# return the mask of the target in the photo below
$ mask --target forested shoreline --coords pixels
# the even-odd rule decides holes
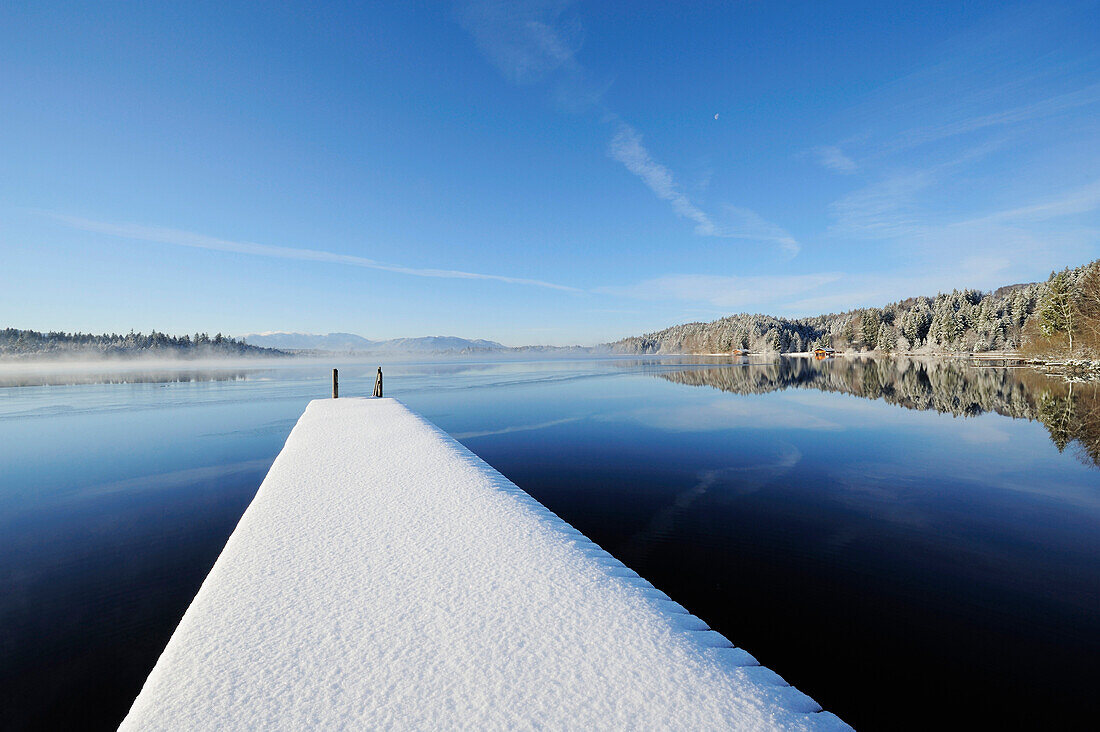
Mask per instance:
[[[876,308],[865,308],[813,317],[790,319],[758,314],[736,314],[709,323],[693,322],[609,344],[614,352],[641,354],[679,353],[684,354],[748,352],[763,353],[805,352],[818,348],[831,348],[844,352],[864,352],[930,354],[953,354],[1011,350],[1036,358],[1100,358],[1100,259],[1086,265],[1053,273],[1046,282],[1010,285],[992,292],[957,290],[932,297],[913,297]]]
[[[275,357],[289,355],[282,351],[250,345],[243,341],[217,333],[213,338],[205,332],[192,335],[174,336],[155,331],[149,333],[105,334],[53,332],[45,332],[7,328],[0,331],[0,357],[6,360],[116,358],[126,357],[175,358]]]
[[[825,347],[848,353],[943,355],[1007,351],[1038,360],[1100,359],[1100,260],[1085,265],[1053,273],[1045,282],[1009,285],[990,292],[958,290],[929,297],[912,297],[882,306],[794,319],[758,314],[736,314],[707,323],[691,322],[596,347],[572,349],[578,354],[597,355],[603,353],[656,354],[799,353]],[[0,359],[11,360],[152,356],[174,358],[288,356],[286,351],[256,346],[220,333],[173,336],[161,332],[117,334],[46,332],[8,328],[0,331]],[[543,356],[548,347],[502,348],[491,353],[527,353]]]

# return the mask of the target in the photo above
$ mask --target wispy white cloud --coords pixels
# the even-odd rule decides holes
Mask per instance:
[[[492,1],[473,0],[459,5],[458,15],[461,25],[470,33],[479,49],[507,79],[520,85],[537,82],[556,70],[575,65],[573,57],[580,44],[580,26],[575,23],[567,25],[560,23],[560,17],[569,2],[554,1],[538,3],[507,3]]]
[[[718,398],[704,402],[693,400],[689,403],[670,407],[643,407],[614,417],[641,422],[669,432],[699,432],[720,429],[735,429],[746,424],[752,424],[755,429],[829,431],[838,431],[844,429],[841,424],[820,416],[827,412],[810,412],[797,405],[785,404],[783,400],[765,401]],[[758,466],[763,470],[770,469],[783,474],[800,461],[802,452],[791,446],[777,462]]]
[[[1002,127],[1055,116],[1066,112],[1100,103],[1100,83],[1094,83],[1065,93],[1041,99],[1034,102],[988,113],[963,116],[942,123],[905,130],[897,134],[884,148],[889,152],[894,152],[989,128]]]
[[[844,311],[859,307],[878,306],[909,296],[928,296],[955,289],[975,288],[982,289],[1004,284],[1004,273],[1014,264],[1009,258],[1001,256],[969,255],[950,260],[950,267],[942,259],[935,267],[923,268],[902,274],[883,272],[848,274],[834,283],[824,292],[811,294],[807,297],[784,302],[781,311],[797,317]]]
[[[643,145],[641,135],[626,123],[621,123],[617,132],[611,141],[610,150],[612,157],[620,162],[632,173],[640,178],[653,193],[663,200],[670,202],[675,212],[680,216],[694,222],[696,233],[706,236],[716,236],[718,232],[710,217],[692,203],[676,183],[672,174],[667,168],[653,159],[649,152]]]
[[[518,85],[529,85],[546,82],[551,85],[553,102],[564,112],[582,112],[599,106],[610,82],[595,79],[575,58],[583,43],[583,28],[577,19],[567,15],[569,0],[541,0],[537,2],[499,2],[495,0],[471,0],[458,5],[458,21],[471,36],[480,51],[507,80]]]
[[[460,440],[472,439],[489,436],[494,436],[525,431],[536,431],[578,421],[583,417],[569,417],[545,422],[510,426],[494,430],[474,431],[455,433],[451,434],[455,439]]]
[[[706,302],[725,309],[750,308],[778,302],[816,289],[841,279],[842,275],[838,273],[820,273],[803,275],[747,276],[720,276],[697,274],[679,274],[650,279],[628,286],[599,288],[597,292],[648,300],[676,300],[694,302]]]
[[[785,229],[765,219],[750,209],[728,205],[722,208],[725,215],[715,235],[730,238],[771,242],[777,245],[792,258],[800,252],[800,245]]]
[[[718,276],[699,274],[679,274],[650,279],[629,285],[597,288],[594,292],[642,300],[704,303],[717,309],[681,313],[680,321],[709,320],[738,311],[763,312],[790,317],[802,317],[886,304],[902,298],[970,288],[989,290],[1016,280],[1010,279],[1014,271],[1043,273],[1059,266],[1060,254],[1042,248],[1033,236],[1002,228],[993,248],[972,246],[973,239],[989,232],[966,227],[941,227],[935,234],[944,244],[924,262],[915,259],[904,272],[885,271],[856,273],[824,272],[796,275],[750,276]]]
[[[829,231],[834,234],[872,238],[891,238],[918,232],[925,226],[926,218],[917,211],[917,194],[932,184],[934,175],[928,171],[911,171],[890,176],[852,192],[829,205],[830,212],[835,220]]]
[[[1091,58],[1064,45],[1064,28],[1087,14],[1083,8],[1054,10],[1023,5],[990,14],[979,24],[961,31],[930,52],[926,63],[874,91],[844,115],[848,126],[836,144],[811,150],[824,166],[833,146],[859,161],[858,171],[869,178],[869,184],[847,193],[829,205],[831,237],[886,241],[913,266],[949,261],[960,250],[985,256],[1011,251],[1017,276],[1029,276],[1019,263],[1047,258],[1069,263],[1079,256],[1095,256],[1095,237],[1083,229],[1096,219],[1071,221],[1068,216],[1100,210],[1100,182],[1058,191],[1063,180],[1089,181],[1095,179],[1095,134],[1087,113],[1100,109],[1100,81]]]
[[[800,248],[796,240],[785,230],[743,207],[728,206],[729,221],[719,221],[690,199],[669,168],[657,161],[643,144],[641,135],[602,101],[608,85],[595,82],[589,72],[576,58],[583,34],[577,19],[565,17],[569,3],[561,0],[510,3],[473,0],[460,6],[459,19],[487,59],[510,81],[517,84],[550,83],[554,88],[554,98],[560,107],[569,111],[596,110],[602,122],[615,125],[609,148],[610,155],[635,175],[659,198],[669,203],[677,215],[693,223],[696,235],[758,241],[777,245],[790,257],[796,256]]]
[[[48,213],[51,217],[70,228],[137,241],[282,259],[333,263],[422,277],[492,281],[554,289],[563,291],[580,292],[575,288],[540,280],[446,269],[416,268],[384,263],[363,257],[319,250],[268,245],[244,241],[229,240],[171,228],[127,223],[111,223],[52,213]]]
[[[1074,25],[1091,21],[1092,10],[1085,4],[1042,5],[1017,3],[1005,6],[929,48],[924,63],[915,65],[909,72],[869,92],[862,101],[848,111],[848,117],[859,129],[861,169],[876,160],[921,146],[952,143],[956,138],[995,131],[999,134],[1033,133],[1046,122],[1047,134],[1067,115],[1100,105],[1100,77],[1096,73],[1094,54],[1066,39],[1066,31]]]
[[[912,276],[850,278],[829,293],[792,302],[790,310],[801,313],[828,311],[891,301],[903,293],[926,294],[963,287],[990,288],[1004,283],[1006,277],[1020,282],[1075,261],[1094,259],[1100,230],[1080,216],[1100,211],[1100,180],[1043,196],[1036,200],[978,215],[945,211],[937,206],[934,186],[957,164],[968,162],[966,157],[932,168],[890,176],[839,199],[829,207],[834,220],[829,232],[835,236],[883,240],[905,254]]]
[[[705,303],[720,310],[695,313],[695,317],[711,319],[739,311],[764,312],[791,317],[801,317],[848,310],[859,307],[878,306],[909,296],[933,295],[938,292],[969,288],[988,289],[1005,284],[1005,276],[1021,258],[1019,251],[1023,245],[1013,241],[1001,255],[985,253],[967,253],[963,256],[947,259],[903,273],[885,272],[856,273],[824,272],[797,275],[719,276],[696,274],[678,274],[645,280],[631,285],[599,288],[594,292],[643,300]],[[1040,272],[1046,264],[1045,260],[1038,263]],[[691,319],[691,314],[685,313],[683,319]],[[955,250],[967,251],[956,245]]]
[[[692,202],[677,183],[671,171],[655,160],[643,144],[641,135],[627,123],[621,123],[610,145],[610,155],[640,179],[657,197],[670,203],[677,215],[695,223],[695,233],[704,236],[749,240],[774,243],[790,256],[796,255],[800,249],[798,242],[783,228],[765,219],[751,209],[729,205],[722,207],[724,218],[718,222]]]
[[[835,172],[846,174],[854,173],[857,169],[856,163],[842,151],[839,146],[832,145],[830,146],[820,146],[813,149],[813,153],[821,165]]]
[[[1050,219],[1095,211],[1100,207],[1100,179],[1089,184],[1065,191],[1041,201],[984,215],[961,222],[960,225],[971,225],[980,223],[1025,222],[1045,221]]]
[[[943,221],[935,218],[932,212],[921,205],[921,195],[950,178],[968,165],[1001,148],[1005,140],[997,138],[973,146],[949,158],[922,168],[893,172],[833,202],[828,208],[834,220],[829,233],[865,238],[897,238],[905,236],[926,235]]]

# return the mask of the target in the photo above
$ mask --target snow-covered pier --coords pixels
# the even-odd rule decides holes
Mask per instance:
[[[440,430],[393,399],[314,400],[305,411],[135,701],[121,729],[509,728],[848,729],[845,724],[621,564]]]

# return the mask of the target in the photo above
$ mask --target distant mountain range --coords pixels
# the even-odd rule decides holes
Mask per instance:
[[[283,350],[304,351],[391,353],[412,353],[416,354],[439,353],[500,351],[512,350],[498,342],[480,339],[468,339],[450,336],[433,336],[414,338],[401,338],[385,340],[370,340],[359,335],[350,333],[313,334],[307,333],[269,332],[244,335],[240,338],[251,345]]]

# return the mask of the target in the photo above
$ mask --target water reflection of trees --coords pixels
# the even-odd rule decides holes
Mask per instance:
[[[1014,418],[1041,421],[1060,452],[1070,446],[1087,464],[1100,466],[1100,385],[1068,382],[1027,369],[975,368],[956,360],[846,358],[824,361],[796,358],[781,358],[765,364],[723,366],[658,373],[660,377],[679,384],[711,387],[738,394],[758,394],[794,388],[804,388],[881,400],[907,409],[930,410],[960,416],[973,416],[991,412]]]
[[[51,386],[62,386],[100,384],[160,384],[229,381],[243,381],[253,377],[258,370],[193,370],[137,370],[104,372],[98,371],[61,371],[35,370],[0,372],[0,387]]]

